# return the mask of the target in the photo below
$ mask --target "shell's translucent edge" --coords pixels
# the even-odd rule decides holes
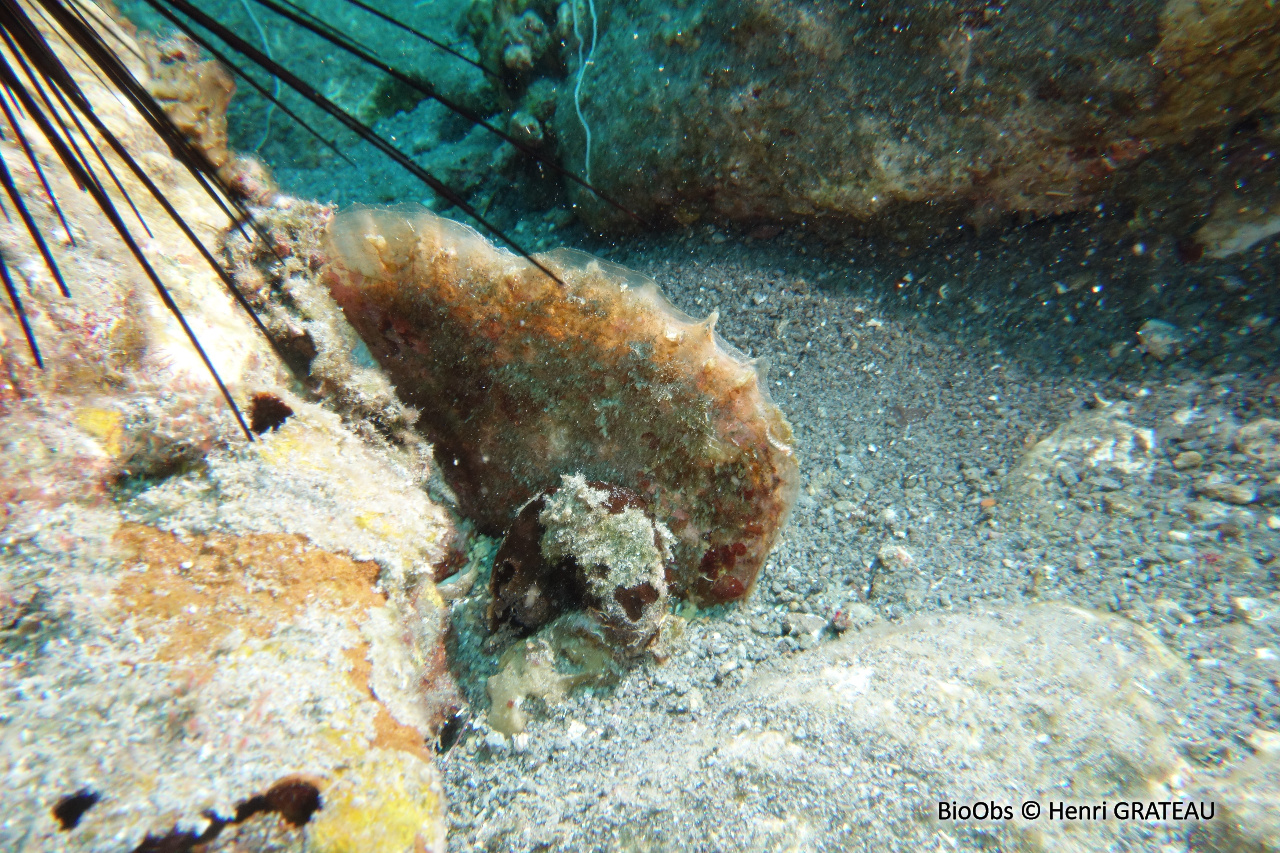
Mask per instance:
[[[733,600],[748,594],[794,502],[799,482],[791,428],[770,397],[757,364],[722,339],[714,330],[716,314],[698,322],[672,304],[651,278],[576,250],[559,249],[538,258],[560,278],[558,282],[524,259],[493,246],[471,228],[403,204],[393,208],[356,208],[337,215],[328,227],[325,282],[403,398],[423,412],[419,427],[436,445],[441,465],[468,514],[492,532],[501,532],[529,498],[571,472],[631,488],[646,496],[677,537],[675,590],[705,604]]]

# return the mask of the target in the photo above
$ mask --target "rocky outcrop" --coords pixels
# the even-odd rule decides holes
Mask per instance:
[[[129,212],[128,224],[256,435],[250,442],[171,311],[87,194],[78,188],[31,119],[20,123],[66,219],[64,229],[12,127],[6,126],[0,153],[72,293],[65,298],[18,216],[0,223],[0,252],[15,278],[46,367],[37,368],[15,311],[0,310],[0,611],[1,801],[9,818],[0,830],[0,848],[80,851],[187,850],[198,841],[235,849],[444,850],[445,805],[431,751],[438,729],[459,706],[443,657],[444,606],[430,578],[454,545],[454,522],[425,492],[430,459],[299,396],[290,372],[211,267],[118,157],[107,155],[149,232]],[[144,123],[54,36],[49,37],[98,112],[206,246],[216,250],[230,222]],[[217,132],[223,102],[191,108],[191,133]],[[138,61],[132,69],[145,83],[148,69]],[[129,40],[123,28],[107,38]]]
[[[850,5],[819,1],[734,0],[726,4],[619,2],[511,3],[507,0],[479,0],[468,19],[477,45],[517,93],[527,91],[514,113],[540,119],[539,133],[557,142],[563,163],[645,218],[684,225],[705,220],[751,225],[801,225],[839,237],[853,230],[912,240],[954,232],[957,226],[1082,211],[1118,198],[1146,206],[1189,239],[1217,199],[1234,192],[1224,173],[1241,167],[1241,157],[1224,157],[1219,143],[1234,151],[1266,144],[1250,120],[1274,114],[1280,104],[1280,23],[1266,0],[1127,0],[1121,3],[949,2]],[[605,230],[629,225],[617,211],[575,188],[576,200],[590,225]],[[1164,179],[1123,182],[1143,160],[1159,151]],[[1273,196],[1250,200],[1251,218],[1274,219]],[[1232,239],[1208,233],[1200,250],[1227,251]],[[542,91],[552,81],[557,89],[554,115],[547,118]],[[1260,159],[1247,167],[1251,173],[1275,169]],[[1209,175],[1208,184],[1187,184],[1193,172]],[[510,59],[518,55],[532,60],[515,69]]]

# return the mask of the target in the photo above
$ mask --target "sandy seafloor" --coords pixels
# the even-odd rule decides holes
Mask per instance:
[[[601,242],[570,226],[557,233],[538,212],[523,232],[534,246],[576,245],[653,277],[677,306],[698,317],[717,309],[721,334],[733,345],[770,363],[770,390],[795,429],[803,476],[802,495],[750,601],[695,617],[684,650],[665,665],[637,666],[615,690],[579,696],[535,719],[520,746],[485,735],[482,677],[493,665],[473,661],[466,689],[482,715],[441,762],[451,805],[451,850],[987,849],[1010,844],[998,825],[929,826],[918,817],[950,797],[967,769],[945,754],[927,772],[891,742],[860,740],[832,710],[782,713],[752,686],[780,672],[786,679],[817,665],[815,646],[838,642],[829,620],[855,603],[893,624],[931,613],[985,616],[1010,605],[1055,601],[1123,615],[1154,631],[1188,668],[1165,732],[1175,753],[1208,779],[1248,753],[1254,731],[1280,729],[1279,619],[1246,619],[1237,601],[1255,599],[1266,612],[1278,607],[1274,574],[1280,540],[1280,495],[1272,484],[1247,508],[1217,503],[1225,518],[1187,511],[1208,471],[1256,475],[1232,444],[1235,428],[1256,418],[1280,416],[1278,248],[1264,245],[1236,260],[1184,265],[1168,243],[1149,244],[1126,233],[1122,218],[1084,216],[977,235],[903,255],[893,243],[833,245],[786,233],[766,241],[704,225],[676,234]],[[1023,455],[1069,420],[1102,412],[1155,435],[1150,468],[1134,475],[1076,460],[1075,475],[1058,476],[1052,500],[1026,498],[1009,488]],[[777,735],[763,749],[801,748],[813,764],[741,778],[705,760],[718,736]],[[1111,824],[1115,836],[1083,840],[1083,849],[1184,850],[1197,838],[1197,824]],[[1183,340],[1163,361],[1143,352],[1136,331],[1150,319],[1174,324]],[[885,545],[907,549],[906,580],[887,578],[877,555]],[[824,628],[814,637],[791,627],[791,614],[812,614]],[[454,605],[462,629],[484,606],[476,597]],[[1205,457],[1199,469],[1178,471],[1171,460],[1185,450]],[[1242,552],[1253,562],[1246,569],[1219,569]],[[937,652],[971,657],[982,650],[961,645]],[[1065,660],[1082,657],[1067,644],[1056,651]],[[1009,766],[1006,781],[1034,772]],[[519,210],[498,218],[519,223]]]
[[[1176,688],[1151,693],[1153,738],[1197,780],[1187,792],[1227,774],[1257,749],[1257,731],[1280,731],[1280,599],[1275,588],[1280,539],[1280,491],[1234,443],[1240,426],[1261,417],[1280,418],[1280,247],[1273,240],[1231,260],[1183,264],[1169,241],[1133,233],[1110,211],[976,234],[906,254],[890,241],[828,244],[788,230],[766,241],[701,223],[681,232],[600,242],[554,213],[498,197],[492,216],[533,248],[574,245],[651,276],[678,307],[698,317],[717,309],[724,339],[770,364],[769,389],[794,428],[803,477],[799,502],[750,600],[694,616],[681,649],[666,665],[637,665],[614,690],[576,696],[538,716],[517,743],[488,733],[483,723],[483,661],[467,661],[478,718],[439,762],[447,780],[451,850],[839,850],[1078,849],[1185,850],[1206,834],[1196,823],[1110,823],[1104,835],[1034,837],[996,823],[948,825],[928,821],[940,800],[988,797],[1018,804],[1018,784],[1047,786],[1061,769],[1066,800],[1075,766],[1048,750],[1039,768],[1024,750],[970,762],[948,747],[948,734],[919,730],[917,743],[862,727],[837,705],[778,704],[777,683],[802,682],[842,656],[842,667],[891,684],[916,668],[951,666],[958,681],[999,689],[1031,708],[1044,678],[1094,659],[1047,601],[1120,614],[1152,632],[1173,654]],[[1066,423],[1104,439],[1115,420],[1153,439],[1135,465],[1092,464],[1078,454],[1058,453],[1048,487],[1033,496],[1016,487],[1025,455]],[[338,200],[386,200],[388,168],[357,145],[355,160],[376,170],[379,199],[361,196],[359,176],[334,161],[312,171],[277,170],[285,191]],[[1041,616],[1055,644],[988,648],[973,625],[1005,626],[1009,643]],[[1142,351],[1136,331],[1151,319],[1177,326],[1182,342],[1162,360]],[[1215,474],[1255,490],[1247,506],[1205,497],[1198,488]],[[891,655],[873,638],[899,624],[921,636],[914,654]],[[1100,678],[1097,693],[1079,697],[1086,712],[1129,703]],[[475,597],[455,602],[455,622],[464,634],[484,605]],[[1113,739],[1117,756],[1134,752],[1124,733],[1105,729],[1079,735]],[[992,716],[986,742],[1023,737]],[[965,666],[993,654],[991,673],[965,681]],[[1114,793],[1146,772],[1136,766],[1114,773]],[[1202,460],[1179,471],[1173,459],[1192,451]],[[412,122],[399,115],[383,122],[389,133]],[[405,178],[403,198],[423,195]],[[925,705],[902,714],[929,718]]]
[[[525,739],[502,741],[484,726],[483,659],[459,668],[480,715],[442,759],[451,807],[451,850],[1019,849],[995,824],[944,827],[924,820],[942,800],[986,795],[1018,800],[1047,767],[970,765],[923,736],[916,748],[851,729],[838,708],[788,708],[768,699],[769,679],[795,680],[824,668],[823,647],[854,644],[851,661],[874,659],[856,648],[859,619],[908,626],[921,614],[941,614],[921,640],[932,663],[996,653],[1009,691],[1034,705],[1036,684],[1022,681],[1020,647],[986,648],[966,630],[965,617],[1005,620],[1009,607],[1052,601],[1125,616],[1157,635],[1178,659],[1180,678],[1158,736],[1205,781],[1251,753],[1255,732],[1280,729],[1276,618],[1275,558],[1280,551],[1280,492],[1270,484],[1244,507],[1198,498],[1195,485],[1215,471],[1259,485],[1266,480],[1232,443],[1239,425],[1280,412],[1276,328],[1276,248],[1264,247],[1235,262],[1185,266],[1164,246],[1135,247],[1115,219],[1084,217],[973,237],[903,257],[891,246],[833,246],[782,235],[769,242],[703,226],[687,233],[586,245],[602,256],[652,276],[677,306],[698,317],[717,309],[720,331],[730,343],[769,362],[769,388],[794,427],[804,477],[798,505],[750,601],[697,614],[680,653],[664,665],[639,665],[614,691],[580,695],[535,717]],[[1027,496],[1017,489],[1019,465],[1034,446],[1067,422],[1084,422],[1083,434],[1110,435],[1096,424],[1110,417],[1152,434],[1146,469],[1130,472],[1064,455],[1073,474],[1055,473],[1051,496]],[[1114,835],[1080,838],[1081,849],[1195,850],[1198,824],[1113,824]],[[1184,338],[1181,350],[1160,361],[1142,351],[1135,331],[1151,318],[1177,324]],[[1091,659],[1066,631],[1048,658],[1026,664],[1037,675]],[[749,748],[789,756],[780,767],[715,758],[752,735],[763,739]],[[483,611],[483,593],[455,604],[455,624],[465,634]],[[1125,702],[1102,686],[1078,699],[1086,710]],[[1195,469],[1176,470],[1172,459],[1191,450],[1205,458]],[[852,611],[855,625],[840,640],[830,621]],[[906,549],[909,567],[878,556],[886,546]],[[899,658],[878,671],[892,683]]]
[[[1194,485],[1210,471],[1257,475],[1231,444],[1231,425],[1278,414],[1280,391],[1275,330],[1256,319],[1276,316],[1275,248],[1262,249],[1233,264],[1184,266],[1159,249],[1139,256],[1106,219],[1041,224],[900,257],[779,239],[766,244],[706,229],[597,249],[602,256],[652,275],[678,306],[698,316],[717,309],[726,340],[771,362],[770,389],[795,428],[804,481],[798,505],[750,601],[694,619],[685,650],[664,666],[638,667],[613,694],[579,697],[532,724],[521,754],[473,734],[443,758],[452,811],[451,849],[790,849],[787,816],[808,811],[829,819],[793,849],[885,849],[929,841],[940,849],[977,849],[996,841],[981,830],[909,840],[907,815],[953,796],[946,764],[906,781],[883,775],[894,747],[848,739],[833,715],[776,714],[750,685],[772,674],[803,671],[813,640],[789,626],[790,614],[815,614],[825,622],[851,603],[863,603],[882,619],[902,623],[924,613],[984,615],[1006,605],[1050,600],[1123,615],[1151,629],[1188,667],[1188,680],[1166,734],[1194,766],[1208,773],[1246,752],[1251,733],[1280,726],[1276,619],[1247,620],[1237,601],[1256,598],[1276,608],[1275,559],[1280,550],[1280,494],[1273,484],[1248,508],[1218,504],[1237,521],[1196,515]],[[1113,415],[1155,436],[1151,468],[1134,476],[1081,462],[1056,485],[1052,499],[1027,498],[1009,486],[1027,451],[1070,419]],[[735,727],[777,732],[844,774],[836,788],[771,771],[747,791],[713,768],[685,766],[681,752]],[[1187,351],[1162,362],[1140,352],[1135,332],[1148,318],[1183,323],[1182,317],[1203,318],[1197,331],[1186,322]],[[1131,849],[1183,849],[1195,827],[1125,827],[1116,840]],[[907,549],[909,581],[872,583],[885,545]],[[774,847],[741,828],[770,814],[783,823]],[[1196,470],[1175,470],[1173,457],[1193,449],[1206,460]],[[1250,554],[1252,566],[1222,570],[1226,552]],[[867,825],[849,831],[844,808],[861,814]],[[836,639],[829,626],[818,635],[818,645]]]

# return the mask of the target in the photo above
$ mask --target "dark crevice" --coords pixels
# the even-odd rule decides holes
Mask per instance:
[[[441,725],[437,734],[435,753],[443,755],[448,752],[455,745],[464,729],[469,718],[469,713],[465,708],[450,715]]]
[[[162,836],[147,836],[131,853],[189,853],[196,845],[211,841],[216,838],[228,821],[212,818],[211,825],[202,833],[198,834],[188,831],[182,831],[175,828]]]
[[[63,798],[52,809],[53,815],[59,822],[63,830],[70,830],[76,827],[84,814],[95,804],[100,800],[101,794],[85,787],[76,793]]]
[[[237,807],[235,822],[240,824],[254,815],[264,812],[274,812],[296,828],[305,825],[320,807],[320,793],[316,785],[304,779],[292,777],[278,781],[265,793],[246,800]]]
[[[634,622],[641,619],[647,607],[658,601],[660,596],[657,590],[647,582],[631,588],[618,587],[614,592],[614,598],[624,610],[630,620]]]

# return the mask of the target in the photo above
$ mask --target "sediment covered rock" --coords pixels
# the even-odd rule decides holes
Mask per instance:
[[[942,235],[966,223],[982,224],[1006,216],[1037,217],[1089,209],[1146,157],[1161,151],[1163,171],[1179,177],[1128,182],[1119,195],[1175,217],[1188,238],[1218,197],[1217,225],[1201,237],[1210,252],[1230,253],[1276,228],[1274,179],[1265,194],[1232,205],[1236,184],[1200,177],[1233,168],[1214,146],[1227,141],[1233,150],[1264,143],[1257,132],[1239,129],[1243,118],[1273,115],[1280,105],[1280,24],[1268,0],[1127,0],[1121,3],[1053,2],[914,2],[894,5],[738,0],[727,3],[584,2],[510,4],[509,0],[479,0],[469,18],[473,37],[494,71],[506,74],[514,91],[546,78],[559,84],[554,116],[545,122],[565,164],[642,216],[686,225],[697,220],[803,225],[837,236],[854,228],[909,240]],[[559,35],[559,44],[536,46],[538,64],[516,70],[499,58],[498,45],[524,45],[511,23],[525,7]],[[600,229],[630,225],[619,211],[575,189],[587,221]],[[1247,170],[1275,170],[1255,157]]]

